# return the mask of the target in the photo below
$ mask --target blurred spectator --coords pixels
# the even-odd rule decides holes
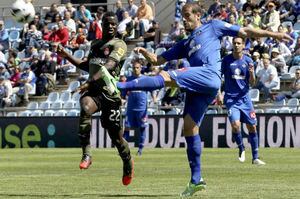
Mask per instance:
[[[115,4],[116,8],[115,14],[116,14],[118,21],[119,22],[121,22],[123,19],[123,12],[125,11],[125,7],[124,9],[121,1],[122,0],[117,0]]]
[[[65,13],[66,11],[70,13],[71,18],[74,19],[75,17],[76,10],[73,6],[72,3],[68,2],[65,6],[66,8]]]
[[[3,52],[9,48],[9,35],[8,30],[5,29],[4,22],[3,20],[0,20],[0,51],[4,51]]]
[[[260,10],[259,8],[255,8],[253,11],[253,18],[251,24],[253,27],[253,28],[257,28],[257,29],[261,27],[261,21]]]
[[[35,25],[37,30],[42,31],[43,28],[45,24],[43,23],[41,19],[39,14],[35,14],[33,21],[30,22],[28,26],[30,27],[31,25]]]
[[[270,63],[270,56],[267,54],[263,54],[262,57],[263,69],[260,70],[257,75],[257,83],[255,87],[256,88],[262,91],[264,100],[266,100],[270,99],[270,97],[271,89],[277,87],[279,82],[278,75],[276,68],[272,65]]]
[[[165,111],[166,113],[170,111],[171,110],[173,106],[178,106],[182,101],[183,103],[184,97],[184,93],[181,92],[179,88],[175,88],[168,87],[162,99],[161,100],[161,110]]]
[[[29,102],[29,94],[35,86],[36,78],[35,74],[31,71],[30,66],[29,67],[28,65],[24,67],[24,70],[21,74],[21,75],[18,86],[14,87],[13,89],[13,93],[17,94],[17,95],[22,101],[22,103],[25,107]]]
[[[71,13],[69,11],[65,11],[64,16],[64,23],[66,28],[67,28],[70,34],[72,31],[76,32],[76,25],[75,21],[71,18]]]
[[[175,20],[180,20],[178,21],[182,20],[182,16],[181,11],[182,13],[182,7],[186,4],[186,0],[177,0],[175,6]]]
[[[11,76],[9,72],[7,70],[5,64],[0,62],[0,76],[4,76],[5,79],[10,79],[10,75]]]
[[[19,66],[15,66],[17,67],[14,67],[12,75],[10,78],[10,81],[12,85],[12,87],[15,87],[19,85],[19,81],[21,77],[21,72],[19,71],[21,71]]]
[[[295,3],[294,0],[286,0],[282,2],[279,9],[280,17],[281,21],[293,21],[295,18],[295,16],[293,16],[293,7]]]
[[[149,30],[150,26],[150,21],[154,19],[154,17],[152,9],[147,3],[147,0],[140,0],[140,5],[137,11],[137,17],[135,18],[135,22],[137,26],[139,29],[139,36],[142,37],[145,33],[145,32]]]
[[[11,48],[8,51],[8,56],[7,65],[9,69],[12,68],[13,68],[19,65],[20,64],[20,60],[18,56],[18,51]]]
[[[293,52],[295,48],[297,40],[297,39],[299,36],[299,34],[295,31],[294,30],[292,24],[288,24],[287,27],[287,34],[289,34],[293,39],[293,41],[289,41],[289,43],[287,43],[287,47]]]
[[[64,25],[63,21],[60,21],[56,24],[58,25],[58,29],[53,32],[52,33],[49,38],[50,41],[54,42],[58,42],[62,45],[65,46],[67,43],[69,39],[69,34],[68,30]]]
[[[294,52],[291,58],[290,64],[293,66],[294,65],[300,65],[300,37],[298,37],[296,43],[295,51]]]
[[[55,18],[58,13],[59,15],[58,7],[56,3],[52,3],[54,4],[51,4],[50,10],[47,12],[45,16],[45,20],[44,20],[46,24],[50,23],[54,23],[55,22]]]
[[[176,18],[175,17],[174,23],[173,23],[168,35],[169,40],[171,40],[175,41],[180,34],[180,29],[183,27],[180,22],[180,19]]]
[[[55,17],[55,22],[53,23],[58,23],[58,22],[63,20],[62,16],[60,14],[56,14]]]
[[[33,24],[32,24],[29,29],[25,35],[25,45],[28,46],[34,46],[35,48],[39,48],[41,47],[42,39],[42,32],[38,30],[37,29],[35,25]]]
[[[276,9],[276,5],[275,5],[274,1],[269,1],[267,5],[267,11],[264,16],[263,16],[261,25],[262,29],[270,30],[271,31],[276,32],[278,29],[279,24],[280,26],[280,18],[279,13]]]
[[[277,95],[272,97],[274,101],[280,101],[286,98],[300,98],[300,69],[297,69],[295,72],[295,79],[291,85],[288,91],[283,91],[281,92]]]
[[[0,75],[0,108],[3,108],[11,105],[12,101],[12,86],[10,82],[10,80],[8,80],[3,76]]]
[[[219,8],[221,4],[220,0],[214,0],[216,1],[212,4],[210,6],[207,12],[208,12],[209,15],[212,16],[216,14],[217,13],[218,13]]]
[[[161,31],[159,25],[159,23],[155,21],[152,21],[152,27],[143,35],[144,41],[142,45],[146,48],[153,48],[159,44],[161,40]],[[141,43],[138,43],[137,46],[141,46]]]
[[[219,9],[220,17],[221,20],[226,20],[228,16],[226,5],[222,4],[221,4]]]
[[[272,48],[278,48],[279,52],[284,58],[286,61],[286,62],[290,60],[292,54],[290,50],[286,45],[284,42],[278,40],[274,40],[273,44],[271,44]]]
[[[7,63],[7,61],[6,57],[2,51],[0,51],[0,62],[5,63]]]
[[[246,12],[252,11],[255,7],[256,9],[256,5],[254,1],[255,0],[247,0],[246,3],[243,4],[242,9],[242,11],[246,14],[244,15],[248,15],[250,14]]]
[[[254,52],[258,52],[261,56],[264,53],[269,53],[269,46],[264,42],[263,38],[256,38],[254,43],[253,41],[253,50]]]
[[[126,31],[130,29],[127,28],[129,23],[131,23],[132,27],[133,29],[133,24],[132,19],[129,15],[130,14],[126,11],[124,11],[123,14],[123,19],[119,24],[117,30],[120,35],[123,36],[123,37],[128,35],[129,36],[131,32],[132,31],[128,32]]]
[[[236,8],[233,4],[231,4],[229,10],[228,16],[226,20],[228,22],[232,24],[236,24],[236,21],[238,17],[238,12]],[[233,23],[232,19],[229,18],[232,17],[233,17],[234,21]]]
[[[288,66],[287,68],[287,66],[284,58],[280,53],[278,49],[279,48],[273,48],[271,52],[271,64],[274,65],[277,70],[278,74],[279,75],[283,75],[281,74],[287,73]]]
[[[138,8],[137,4],[136,6],[134,0],[128,0],[128,6],[125,8],[131,18],[134,19],[136,16]]]
[[[90,41],[96,39],[102,39],[102,19],[104,12],[104,8],[100,6],[100,7],[97,8],[97,12],[92,23],[91,24],[89,28],[87,39]]]
[[[258,71],[262,69],[262,64],[260,59],[260,55],[259,53],[255,51],[252,56],[253,63],[255,71],[256,76],[258,72]]]
[[[84,4],[82,4],[78,7],[78,11],[77,9],[75,16],[75,20],[78,26],[82,28],[84,28],[88,26],[89,24],[93,19],[90,11],[87,9],[86,8]]]

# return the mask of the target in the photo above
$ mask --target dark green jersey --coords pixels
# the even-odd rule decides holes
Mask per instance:
[[[113,60],[116,61],[117,65],[114,70],[110,71],[111,75],[112,75],[116,78],[119,78],[119,76],[122,65],[126,59],[127,47],[124,41],[120,39],[116,38],[113,39],[107,42],[105,42],[101,40],[96,40],[92,42],[90,52],[88,56],[89,64],[89,74],[91,78],[92,76],[99,70],[101,66],[104,66],[107,61],[108,57],[109,58]]]

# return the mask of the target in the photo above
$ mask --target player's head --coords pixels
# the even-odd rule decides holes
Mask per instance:
[[[300,69],[296,69],[295,73],[295,77],[296,79],[300,79]]]
[[[106,12],[103,16],[102,21],[103,37],[106,38],[111,38],[115,36],[117,31],[118,21],[117,22],[117,17],[114,12]]]
[[[143,64],[143,61],[141,59],[137,58],[138,59],[134,59],[132,62],[132,67],[133,71],[132,71],[134,76],[140,76]]]
[[[245,47],[245,43],[244,38],[240,37],[234,37],[232,42],[233,44],[233,52],[236,53],[241,53]]]
[[[184,5],[182,9],[183,23],[186,31],[190,32],[192,31],[200,25],[201,23],[200,21],[202,13],[202,10],[199,4],[194,2],[192,3],[188,3]]]

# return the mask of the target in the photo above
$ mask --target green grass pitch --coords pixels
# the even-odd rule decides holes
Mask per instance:
[[[131,185],[126,187],[121,184],[122,165],[115,149],[93,149],[93,164],[89,170],[81,171],[78,166],[81,154],[81,149],[36,149],[0,149],[0,198],[20,198],[24,199],[55,198],[105,198],[109,199],[116,198],[179,198],[179,194],[184,188],[190,177],[189,170],[186,158],[185,149],[146,149],[141,157],[133,156],[135,160],[135,177]],[[239,163],[237,159],[237,149],[214,149],[204,148],[202,155],[202,170],[203,176],[207,183],[207,190],[198,193],[192,198],[222,198],[226,199],[241,198],[247,198],[251,199],[258,198],[282,198],[293,199],[300,198],[300,149],[274,148],[260,149],[260,155],[267,165],[258,167],[251,164],[251,153],[248,148],[246,152],[247,158],[245,163]],[[132,149],[132,153],[136,154],[136,149]]]

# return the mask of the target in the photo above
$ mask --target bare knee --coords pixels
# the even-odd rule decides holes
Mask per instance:
[[[184,124],[183,131],[183,135],[187,137],[189,136],[193,136],[199,134],[199,128],[195,122],[193,120],[190,115],[186,115],[184,118]]]
[[[82,110],[86,112],[87,114],[91,115],[96,112],[98,108],[96,104],[92,98],[88,96],[85,97],[80,100],[80,102]]]
[[[236,133],[240,131],[241,123],[239,121],[235,121],[231,123],[232,131],[234,133]]]
[[[251,125],[247,124],[247,128],[250,134],[251,133],[256,133],[256,125]]]
[[[164,81],[166,86],[171,87],[175,87],[177,86],[176,82],[172,79],[168,72],[164,71],[162,71],[158,74],[163,77]]]

